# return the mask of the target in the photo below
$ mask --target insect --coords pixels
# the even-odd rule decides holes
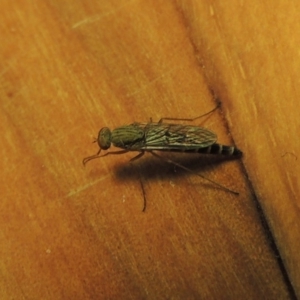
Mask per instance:
[[[162,151],[175,152],[196,153],[215,154],[238,157],[242,156],[242,152],[234,146],[228,146],[217,143],[217,135],[213,132],[203,127],[188,125],[165,123],[164,120],[176,120],[192,122],[201,117],[208,115],[217,109],[219,106],[218,104],[214,109],[205,114],[192,119],[161,118],[159,122],[154,122],[150,119],[150,123],[133,123],[129,125],[118,127],[111,131],[108,127],[104,127],[98,132],[98,137],[95,141],[99,146],[99,150],[96,154],[83,159],[84,165],[91,160],[113,154],[120,154],[132,151],[136,151],[140,153],[131,159],[131,161],[135,160],[143,156],[145,152],[149,152],[153,155],[162,159],[191,173],[195,172],[169,159],[165,159],[153,151]],[[199,176],[227,191],[238,195],[238,193],[227,188],[209,179],[198,173],[195,173]],[[111,144],[124,150],[104,153],[104,155],[100,155],[101,151],[109,149]]]

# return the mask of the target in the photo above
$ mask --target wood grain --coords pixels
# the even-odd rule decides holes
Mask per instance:
[[[300,296],[300,279],[299,186],[297,178],[299,173],[299,93],[298,74],[300,58],[298,51],[299,40],[298,3],[280,0],[273,3],[231,1],[231,5],[218,1],[166,1],[122,0],[74,2],[4,1],[0,5],[1,24],[0,71],[1,154],[0,249],[0,299],[275,299],[293,299]],[[136,153],[101,158],[82,166],[82,158],[98,152],[97,145],[91,143],[101,127],[106,126],[112,128],[137,121],[158,120],[162,117],[194,117],[210,110],[216,105],[217,98],[223,105],[215,114],[196,123],[216,131],[221,143],[237,145],[244,153],[243,160],[227,161],[214,158],[172,155],[172,159],[231,189],[239,191],[239,196],[228,193],[193,175],[148,155],[133,163],[128,162]],[[148,209],[142,214],[144,188]]]

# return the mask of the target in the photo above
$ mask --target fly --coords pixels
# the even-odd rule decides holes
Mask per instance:
[[[159,122],[154,122],[150,119],[150,123],[133,123],[129,125],[118,127],[111,131],[108,127],[104,127],[99,131],[97,140],[95,140],[99,146],[99,150],[96,154],[83,159],[84,166],[89,161],[94,159],[112,154],[120,154],[132,151],[141,152],[136,156],[130,160],[135,160],[143,156],[145,152],[149,152],[153,155],[162,159],[166,160],[153,151],[179,152],[190,153],[196,153],[215,154],[229,156],[240,157],[243,153],[234,146],[228,146],[217,143],[217,135],[208,129],[199,126],[164,123],[163,120],[176,120],[192,122],[199,118],[209,114],[216,110],[219,106],[205,114],[195,118],[189,119],[161,118]],[[239,194],[197,173],[196,174],[199,176],[227,191],[235,194]],[[112,144],[116,147],[123,149],[123,150],[105,153],[104,155],[100,155],[101,151],[109,149]],[[167,161],[191,173],[195,173],[191,170],[167,158]]]

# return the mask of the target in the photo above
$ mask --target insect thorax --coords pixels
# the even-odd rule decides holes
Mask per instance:
[[[119,127],[113,130],[111,138],[112,143],[117,147],[124,148],[129,148],[134,144],[138,142],[140,142],[145,139],[144,138],[145,133],[144,132],[144,128],[139,127],[137,124],[131,124],[131,125]]]

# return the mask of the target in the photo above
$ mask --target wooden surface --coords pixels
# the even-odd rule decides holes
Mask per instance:
[[[299,160],[299,65],[299,3],[280,0],[275,3],[230,1],[230,5],[223,1],[166,1],[124,0],[72,2],[3,0],[0,5],[0,75],[1,150],[0,253],[0,299],[293,299],[300,296],[300,243]],[[102,126],[116,127],[136,121],[145,122],[163,117],[196,117],[216,106],[216,97],[222,102],[222,108],[205,120],[196,122],[217,132],[220,142],[237,145],[244,153],[242,160],[228,162],[194,156],[171,156],[174,160],[240,193],[239,197],[223,191],[197,177],[148,155],[130,165],[129,160],[135,153],[107,157],[92,161],[84,169],[82,159],[97,152],[97,144],[90,143]],[[143,186],[148,209],[143,214]]]

